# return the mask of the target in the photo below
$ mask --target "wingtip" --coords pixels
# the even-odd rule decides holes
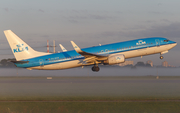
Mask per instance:
[[[7,31],[12,31],[10,30],[4,30],[4,32]]]
[[[71,43],[73,47],[77,53],[82,52],[82,51],[72,40]]]
[[[4,34],[6,32],[12,31],[10,30],[4,30]]]
[[[73,48],[76,44],[75,45],[74,41],[70,41],[73,46]]]

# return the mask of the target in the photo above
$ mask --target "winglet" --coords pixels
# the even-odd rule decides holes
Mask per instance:
[[[63,52],[64,52],[68,51],[60,44],[59,45],[61,48]]]
[[[82,52],[82,51],[72,40],[71,43],[76,52],[78,53]]]

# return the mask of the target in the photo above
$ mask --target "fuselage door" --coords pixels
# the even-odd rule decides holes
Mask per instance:
[[[39,62],[40,66],[43,67],[44,65],[43,59],[40,59]]]
[[[156,42],[156,46],[159,46],[160,44],[160,43],[159,39],[156,39],[155,42]]]

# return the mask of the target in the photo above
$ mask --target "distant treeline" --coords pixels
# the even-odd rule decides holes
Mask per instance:
[[[9,61],[14,60],[16,59],[14,58],[10,58],[8,59],[2,59],[0,62],[0,68],[15,68],[15,65],[11,62]]]
[[[134,66],[145,67],[151,67],[151,65],[147,63],[146,64],[143,62],[136,62],[138,63]]]
[[[126,65],[121,67],[128,67],[132,68],[141,67],[148,67],[152,68],[150,64],[139,61],[140,62],[136,62],[138,63],[134,65]]]

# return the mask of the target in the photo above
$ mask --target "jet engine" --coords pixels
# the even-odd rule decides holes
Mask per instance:
[[[125,62],[125,58],[123,54],[118,54],[120,55],[111,55],[107,57],[109,58],[105,61],[104,62],[105,65],[110,65],[117,64]]]

